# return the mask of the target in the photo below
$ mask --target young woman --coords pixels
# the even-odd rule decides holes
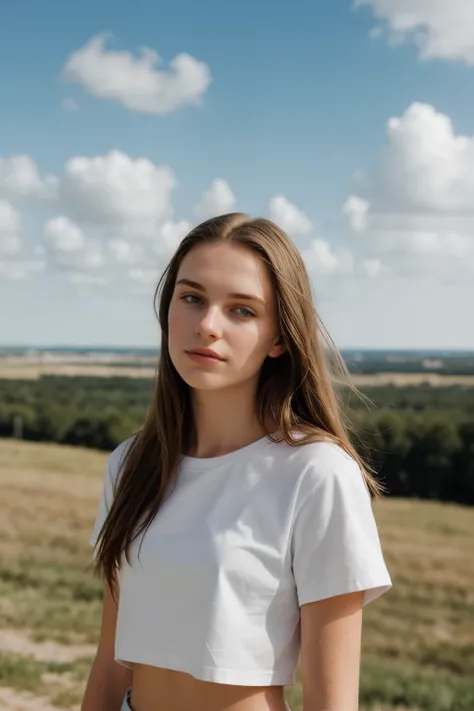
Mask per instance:
[[[321,337],[324,331],[313,306],[309,279],[297,248],[273,222],[236,213],[213,218],[196,227],[182,241],[157,287],[162,344],[155,389],[143,429],[111,453],[91,544],[96,547],[95,570],[105,577],[100,641],[83,700],[83,711],[285,711],[284,686],[294,684],[297,664],[300,659],[304,711],[357,711],[363,606],[392,587],[370,502],[381,490],[351,444],[333,386]]]

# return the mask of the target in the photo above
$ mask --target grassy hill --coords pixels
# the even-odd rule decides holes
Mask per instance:
[[[92,559],[88,539],[95,516],[107,454],[102,452],[56,445],[0,440],[0,499],[3,505],[0,520],[0,710],[51,711],[55,708],[78,708],[97,642],[101,608],[101,585],[87,569]],[[474,568],[472,561],[474,533],[474,508],[410,500],[387,499],[376,504],[375,511],[387,561],[394,583],[394,589],[367,607],[364,616],[363,657],[361,683],[361,708],[382,711],[472,711],[474,705]],[[293,711],[301,710],[301,688],[299,684],[285,691]]]

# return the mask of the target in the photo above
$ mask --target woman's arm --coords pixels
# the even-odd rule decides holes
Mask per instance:
[[[359,681],[363,608],[364,592],[353,592],[302,605],[300,609],[301,619],[301,663],[303,694],[303,711],[357,711],[359,707]]]
[[[123,699],[127,689],[131,685],[132,671],[114,662],[115,636],[117,613],[118,591],[116,595],[117,603],[113,598],[109,585],[105,583],[104,588],[101,632],[97,652],[90,672],[81,707],[81,711],[120,711]]]

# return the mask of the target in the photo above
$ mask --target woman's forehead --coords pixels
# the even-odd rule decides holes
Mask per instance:
[[[268,268],[260,257],[249,248],[239,245],[224,243],[200,245],[194,248],[184,257],[177,274],[177,284],[181,279],[197,282],[207,290],[214,289],[223,289],[229,292],[248,293],[250,288],[252,293],[261,298],[267,298],[273,290]]]

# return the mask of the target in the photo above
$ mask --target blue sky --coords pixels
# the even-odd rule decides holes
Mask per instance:
[[[305,255],[324,322],[340,347],[423,348],[474,348],[474,333],[458,315],[474,297],[474,102],[474,30],[468,30],[468,10],[410,0],[412,26],[406,26],[406,0],[338,0],[281,2],[160,1],[80,3],[18,1],[0,6],[0,176],[0,344],[153,346],[159,339],[151,305],[154,284],[175,242],[207,213],[236,209],[270,217],[286,228]],[[170,92],[184,92],[171,109],[152,81],[168,76]],[[192,76],[178,78],[169,63],[185,52],[194,68]],[[162,60],[143,64],[140,87],[136,78],[141,46],[154,50]],[[123,60],[136,79],[124,79]],[[138,161],[141,157],[152,163],[151,173]],[[121,189],[113,193],[118,171]],[[97,37],[95,51],[85,51]]]

